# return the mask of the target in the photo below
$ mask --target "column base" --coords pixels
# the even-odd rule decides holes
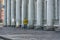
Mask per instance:
[[[15,27],[20,28],[21,28],[21,25]]]
[[[43,30],[45,28],[42,26],[37,26],[33,29],[39,30]]]
[[[7,25],[3,25],[3,27],[7,27]]]
[[[16,25],[11,25],[11,27],[16,27]]]
[[[27,26],[27,29],[34,29],[34,26]]]
[[[60,31],[60,26],[53,26],[55,27],[55,31]]]
[[[7,25],[7,27],[11,27],[11,25]]]
[[[44,29],[46,31],[55,31],[55,30],[54,26],[45,26]]]

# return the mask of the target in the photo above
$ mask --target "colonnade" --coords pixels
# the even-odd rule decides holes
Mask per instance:
[[[26,24],[28,28],[34,28],[32,27],[36,28],[45,27],[48,29],[49,28],[53,28],[53,26],[58,26],[59,28],[60,24],[60,15],[59,17],[60,13],[60,0],[4,0],[4,7],[5,5],[4,12],[4,26],[7,26],[5,25],[10,26],[23,27],[24,27],[25,23],[24,22],[25,19],[26,23]],[[15,3],[16,3],[16,4],[15,5]],[[15,6],[16,6],[16,7],[15,8]],[[16,10],[15,11],[15,9],[16,9]]]

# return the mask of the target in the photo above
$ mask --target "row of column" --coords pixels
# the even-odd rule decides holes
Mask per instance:
[[[21,0],[16,0],[16,16],[15,16],[15,11],[14,11],[14,8],[15,6],[14,5],[15,4],[14,2],[15,0],[4,0],[4,4],[5,4],[5,10],[4,10],[4,25],[8,25],[9,27],[11,24],[13,26],[16,25],[17,27],[22,25],[22,27],[24,27],[24,20],[28,20],[28,24],[26,25],[31,28],[34,27],[34,24],[36,19],[36,27],[35,28],[39,28],[43,26],[43,18],[47,21],[46,24],[47,24],[47,28],[51,28],[54,24],[53,24],[53,19],[54,19],[54,0],[44,0],[44,11],[43,11],[43,0],[37,0],[37,3],[35,2],[35,0],[29,0],[28,4],[27,4],[27,0],[22,0],[22,5],[21,5]],[[56,4],[55,7],[56,7],[55,14],[56,14],[56,20],[58,18],[58,16],[57,16],[57,1],[55,0]],[[60,16],[59,16],[59,24],[60,24]],[[60,4],[59,4],[59,7],[60,7]],[[22,6],[22,9],[21,9],[21,6]],[[59,8],[59,11],[60,11],[60,8]],[[60,12],[59,12],[59,15],[60,15]],[[45,16],[43,17],[43,15]],[[59,3],[60,3],[60,0]],[[16,21],[16,24],[15,24]],[[36,7],[36,6],[38,6]],[[35,11],[37,11],[35,12]],[[17,17],[15,18],[15,17]]]

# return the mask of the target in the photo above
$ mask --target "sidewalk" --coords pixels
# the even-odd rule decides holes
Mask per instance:
[[[60,32],[52,31],[46,31],[34,30],[28,30],[24,29],[26,30],[23,29],[23,30],[19,28],[7,27],[3,27],[1,28],[0,29],[0,36],[4,37],[15,40],[60,40]]]

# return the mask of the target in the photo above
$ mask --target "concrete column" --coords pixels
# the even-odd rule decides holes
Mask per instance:
[[[60,27],[60,0],[59,1],[59,29]]]
[[[44,0],[44,20],[47,21],[47,0]]]
[[[4,22],[3,20],[4,26],[7,26],[7,0],[4,0]]]
[[[47,29],[50,28],[52,28],[53,24],[53,20],[54,8],[53,3],[55,2],[52,0],[47,0]]]
[[[17,27],[21,25],[21,18],[20,13],[21,15],[21,10],[20,6],[21,4],[21,0],[16,0],[16,27]]]
[[[44,0],[44,20],[43,18],[44,22],[43,21],[44,25],[43,23],[44,27],[45,29],[47,25],[47,0]]]
[[[58,18],[59,20],[59,0],[57,0],[57,8]]]
[[[36,26],[36,22],[37,18],[36,20],[37,16],[36,18],[37,12],[37,1],[35,1],[35,17],[34,26]]]
[[[28,16],[27,13],[27,0],[22,0],[22,28],[25,24],[24,25],[24,20],[28,20],[27,17]],[[26,23],[26,25],[27,25],[27,24]]]
[[[42,0],[37,0],[37,13],[36,17],[37,15],[37,19],[36,26],[37,24],[36,28],[40,28],[42,25]]]
[[[14,8],[14,0],[11,0],[11,26],[15,26],[15,22],[14,15],[15,17],[14,13],[15,15],[14,11],[15,13]]]
[[[59,15],[58,14],[59,18],[59,22],[58,26],[55,27],[58,27],[54,30],[56,31],[60,31],[60,0],[57,0],[57,11]]]
[[[57,0],[55,0],[55,19],[58,19],[58,8],[57,10],[58,5]]]
[[[10,26],[11,24],[11,0],[7,0],[7,25]]]
[[[33,28],[34,24],[34,13],[35,9],[34,11],[35,5],[34,4],[34,0],[29,0],[29,4],[28,15],[28,24],[29,28]]]

